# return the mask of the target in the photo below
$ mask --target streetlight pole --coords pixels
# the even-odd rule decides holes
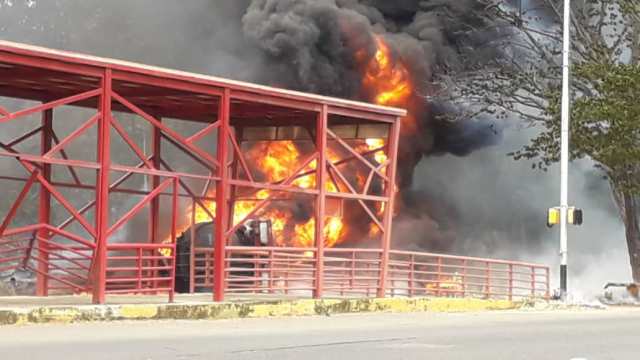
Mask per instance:
[[[561,296],[565,298],[567,291],[568,230],[567,228],[568,208],[568,174],[569,152],[570,89],[569,87],[570,65],[570,26],[571,20],[570,13],[571,9],[570,4],[570,0],[564,0],[563,25],[563,65],[561,116],[561,162],[560,166],[561,176],[560,209],[560,254],[561,258],[560,273],[560,284]]]

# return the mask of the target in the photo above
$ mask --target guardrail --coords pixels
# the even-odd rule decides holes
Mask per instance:
[[[175,244],[121,243],[123,244],[110,244],[107,248],[107,263],[106,294],[147,294],[168,293],[169,301],[173,301],[175,290]],[[164,257],[163,253],[172,255]]]
[[[21,268],[29,270],[44,277],[46,281],[43,285],[48,292],[59,293],[79,293],[88,291],[90,287],[89,278],[95,245],[84,238],[47,224],[36,224],[6,231],[0,239],[0,272],[11,271]]]
[[[508,299],[532,297],[549,298],[549,268],[543,265],[520,262],[416,252],[402,251],[391,251],[390,255],[387,293],[391,295],[420,296],[430,295],[434,296],[498,298]]]
[[[325,249],[322,263],[318,263],[315,248],[247,247],[226,247],[226,276],[225,293],[230,294],[288,294],[300,296],[311,296],[318,288],[318,264],[322,269],[322,292],[324,296],[375,296],[380,284],[383,262],[381,249],[357,249],[337,248]],[[385,287],[387,296],[423,296],[474,297],[498,299],[549,298],[549,268],[543,265],[520,262],[416,252],[391,250]],[[213,253],[212,249],[196,248],[194,252],[192,271],[192,289],[211,289],[213,274]]]

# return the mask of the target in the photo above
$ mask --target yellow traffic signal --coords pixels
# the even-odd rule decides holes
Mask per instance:
[[[575,225],[582,225],[583,219],[583,214],[582,209],[577,208],[573,207],[569,207],[571,208],[568,208],[567,218],[567,222],[570,224]]]
[[[573,207],[569,207],[567,210],[567,223],[574,225],[582,225],[583,219],[583,213],[582,209],[577,208]],[[560,224],[560,219],[561,209],[558,207],[548,208],[547,225],[549,227]]]
[[[547,226],[551,227],[560,223],[560,208],[556,207],[548,209]]]

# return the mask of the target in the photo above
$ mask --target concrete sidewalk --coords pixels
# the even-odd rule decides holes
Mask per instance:
[[[514,302],[503,300],[486,300],[466,298],[395,298],[373,299],[272,299],[238,298],[228,302],[220,303],[207,302],[202,294],[188,297],[178,297],[174,303],[166,304],[166,298],[134,297],[135,296],[110,298],[109,305],[90,305],[87,297],[78,296],[41,298],[29,297],[0,298],[0,325],[52,323],[66,323],[92,321],[174,319],[181,320],[209,320],[222,319],[322,315],[381,312],[399,313],[416,312],[466,312],[515,309],[522,306],[524,302]]]

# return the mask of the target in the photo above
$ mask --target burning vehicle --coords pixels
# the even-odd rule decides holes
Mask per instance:
[[[191,261],[193,255],[191,247],[212,249],[214,245],[213,235],[215,230],[215,222],[204,222],[195,225],[190,229],[182,234],[176,241],[176,261],[175,290],[180,293],[186,293],[190,292],[190,282],[192,274]],[[235,246],[273,246],[273,235],[271,231],[271,222],[267,220],[260,220],[256,219],[245,222],[234,234],[230,245]],[[239,268],[244,270],[236,270],[231,272],[231,276],[255,277],[258,265],[252,261],[231,261],[230,267],[235,269]],[[193,276],[203,276],[207,275],[203,271],[194,269]],[[193,290],[197,292],[206,292],[211,289],[200,287]],[[244,256],[249,259],[252,256]]]

